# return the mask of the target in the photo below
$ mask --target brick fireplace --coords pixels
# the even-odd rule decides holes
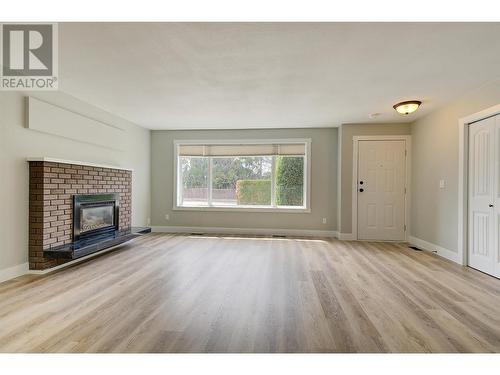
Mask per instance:
[[[131,192],[132,170],[92,165],[84,163],[58,161],[43,159],[29,159],[29,265],[32,270],[44,270],[65,263],[68,259],[53,259],[44,257],[44,250],[73,242],[73,196],[83,194],[117,193],[120,209],[119,214],[118,230],[125,231],[131,228]]]

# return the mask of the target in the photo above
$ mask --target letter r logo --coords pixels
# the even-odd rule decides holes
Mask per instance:
[[[48,24],[23,24],[19,25],[11,24],[4,24],[2,30],[3,76],[53,76],[53,32],[52,25]]]

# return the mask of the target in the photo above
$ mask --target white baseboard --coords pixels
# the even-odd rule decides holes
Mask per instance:
[[[108,252],[112,251],[121,246],[122,246],[128,243],[126,242],[119,244],[114,246],[82,257],[77,259],[75,259],[57,266],[42,270],[29,270],[25,273],[29,274],[42,275],[50,273],[60,269],[68,267],[84,261],[89,259],[95,257],[102,255]]]
[[[152,226],[152,232],[173,233],[200,233],[242,235],[285,235],[296,236],[319,237],[338,237],[338,231],[316,230],[278,229],[264,228],[237,228],[215,227],[194,227],[172,226]]]
[[[459,258],[459,254],[453,251],[431,243],[421,239],[411,236],[408,237],[408,242],[411,244],[424,250],[437,252],[437,255],[443,257],[459,264],[462,264],[462,262]]]
[[[348,241],[352,240],[356,240],[357,239],[353,233],[340,233],[338,239],[341,240]]]
[[[29,263],[27,262],[22,264],[21,264],[7,268],[0,270],[0,283],[8,280],[14,278],[21,276],[27,273],[29,268]]]
[[[26,263],[2,270],[0,270],[0,283],[20,276],[28,274],[41,275],[47,274],[76,264],[97,256],[104,254],[126,244],[127,243],[123,243],[85,256],[65,263],[54,267],[42,270],[29,270],[29,263]]]

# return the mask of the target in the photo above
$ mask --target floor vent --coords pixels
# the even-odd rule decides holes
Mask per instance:
[[[193,232],[189,234],[192,236],[203,236],[207,234],[205,233]]]
[[[272,238],[286,238],[286,236],[284,235],[272,235]]]
[[[417,251],[423,251],[423,250],[415,246],[409,246],[409,248],[414,250]]]

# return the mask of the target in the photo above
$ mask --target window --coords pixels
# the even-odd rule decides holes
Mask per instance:
[[[290,140],[262,144],[258,141],[238,141],[223,143],[211,142],[175,141],[176,170],[175,209],[235,209],[290,210],[303,211],[308,209],[308,154],[310,146],[310,140]]]

